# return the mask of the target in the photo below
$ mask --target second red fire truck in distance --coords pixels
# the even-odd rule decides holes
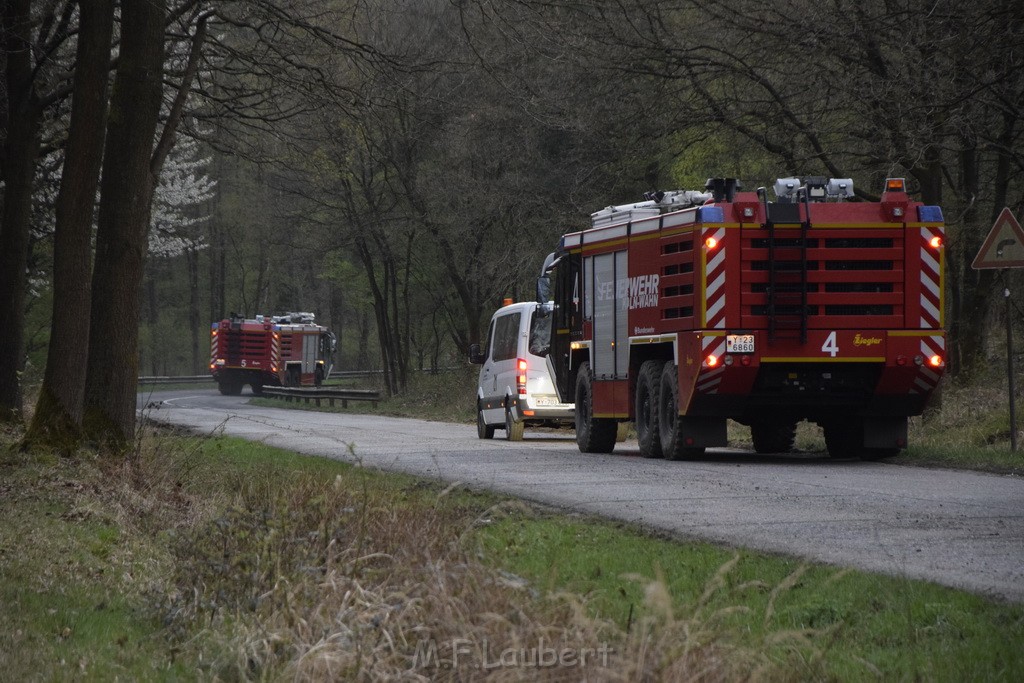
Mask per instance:
[[[245,384],[250,384],[253,394],[260,395],[264,386],[319,386],[329,375],[333,365],[333,355],[336,349],[336,336],[327,328],[316,324],[314,314],[305,312],[245,319],[235,315],[212,324],[210,371],[223,395],[238,395]]]
[[[821,424],[830,455],[876,458],[896,455],[907,443],[907,417],[922,413],[945,368],[945,334],[943,328],[943,220],[941,208],[910,200],[902,179],[888,179],[879,201],[853,201],[853,185],[849,179],[789,178],[777,181],[772,202],[765,188],[743,193],[734,179],[709,179],[706,192],[654,192],[642,203],[610,207],[592,215],[592,228],[564,235],[538,283],[539,296],[555,299],[550,361],[561,401],[576,404],[577,443],[584,452],[611,452],[619,423],[634,420],[642,456],[678,458],[697,456],[710,446],[726,446],[726,419],[749,425],[757,452],[785,452],[792,447],[797,421],[807,420]]]

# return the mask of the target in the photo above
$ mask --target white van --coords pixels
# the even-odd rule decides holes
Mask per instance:
[[[496,428],[504,429],[508,441],[522,440],[526,424],[555,423],[572,423],[574,419],[574,404],[559,402],[547,358],[551,339],[552,303],[521,302],[503,306],[492,316],[485,346],[473,345],[470,350],[470,361],[482,365],[479,374],[477,396],[478,437],[482,439],[492,439]]]

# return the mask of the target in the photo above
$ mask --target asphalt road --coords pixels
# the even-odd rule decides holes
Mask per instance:
[[[210,389],[157,393],[139,400],[152,406],[143,411],[147,418],[208,433],[219,432],[301,452],[485,488],[555,506],[635,523],[685,537],[791,555],[832,564],[927,580],[1011,601],[1024,602],[1024,478],[856,461],[834,461],[822,456],[762,456],[734,449],[712,449],[702,460],[681,462],[641,459],[636,442],[619,443],[613,455],[580,454],[570,431],[553,435],[527,432],[524,442],[504,442],[499,431],[493,441],[479,441],[474,426],[362,415],[311,412],[249,406],[249,396],[225,397]]]

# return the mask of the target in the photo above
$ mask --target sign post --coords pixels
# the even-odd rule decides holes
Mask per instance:
[[[1024,231],[1007,206],[999,215],[972,264],[973,269],[1004,269],[1024,267]],[[1014,370],[1013,365],[1013,347],[1010,290],[1007,286],[1003,292],[1006,308],[1007,363],[1011,452],[1016,452],[1017,446]]]
[[[1009,399],[1010,425],[1011,452],[1015,452],[1017,448],[1017,441],[1015,411],[1015,389],[1013,363],[1013,346],[1011,316],[1010,293],[1009,288],[1004,288],[1004,298],[1006,302],[1006,326],[1007,348],[1007,364]]]

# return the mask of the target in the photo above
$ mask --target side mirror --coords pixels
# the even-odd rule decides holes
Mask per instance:
[[[551,298],[551,283],[550,276],[546,275],[543,275],[537,278],[537,284],[536,288],[537,292],[537,303],[542,305],[547,303]]]
[[[469,361],[473,364],[483,364],[485,360],[485,357],[481,350],[480,344],[471,344],[469,350]]]

